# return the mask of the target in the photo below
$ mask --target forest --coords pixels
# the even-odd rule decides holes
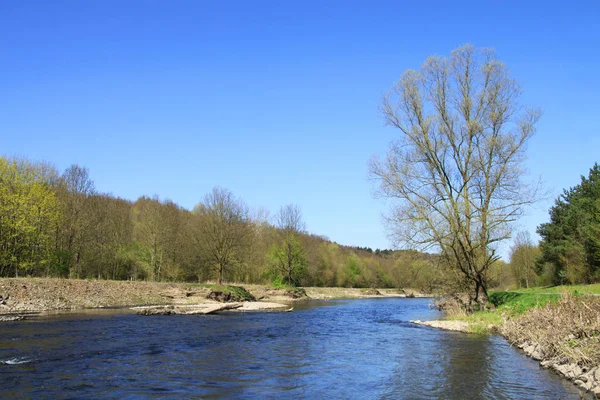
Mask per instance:
[[[192,210],[185,209],[170,200],[143,196],[132,202],[96,190],[88,169],[74,164],[61,173],[49,163],[0,156],[0,277],[57,277],[85,279],[135,280],[204,282],[210,280],[231,282],[313,286],[370,287],[413,287],[432,292],[442,279],[436,256],[412,251],[396,251],[344,246],[306,231],[299,206],[285,205],[271,218],[264,212],[252,212],[246,203],[226,189],[217,187],[203,197]]]
[[[265,211],[253,212],[245,202],[226,189],[217,187],[203,197],[191,211],[169,200],[146,196],[131,201],[96,191],[88,169],[74,164],[61,173],[49,163],[0,156],[0,277],[53,277],[93,279],[205,282],[211,280],[231,282],[302,286],[412,288],[431,293],[459,289],[452,283],[460,281],[438,255],[409,250],[394,250],[344,246],[321,236],[307,232],[299,206],[285,205],[272,217]],[[499,260],[490,267],[486,278],[490,288],[507,289],[545,285],[600,282],[600,167],[596,164],[577,186],[563,192],[550,210],[550,221],[537,227],[542,241],[535,244],[528,232],[519,232],[514,236],[509,263]]]

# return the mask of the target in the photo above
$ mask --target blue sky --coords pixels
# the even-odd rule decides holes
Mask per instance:
[[[418,68],[428,55],[444,55],[464,43],[494,48],[524,89],[523,103],[540,107],[544,112],[536,137],[530,142],[527,165],[533,177],[540,176],[552,193],[523,219],[520,227],[533,233],[537,225],[547,220],[547,209],[562,189],[576,184],[600,156],[600,2],[559,2],[481,1],[470,2],[284,1],[16,1],[0,2],[0,154],[53,162],[61,171],[74,162],[89,168],[98,190],[133,200],[142,195],[158,195],[191,209],[213,186],[225,186],[254,208],[263,207],[275,213],[282,204],[295,203],[301,207],[309,230],[342,244],[390,248],[380,217],[386,202],[372,199],[366,163],[373,154],[383,154],[398,132],[385,127],[377,109],[381,96],[407,68]]]

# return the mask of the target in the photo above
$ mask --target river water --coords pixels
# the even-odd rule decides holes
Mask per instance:
[[[430,308],[428,299],[387,298],[343,301],[314,301],[294,304],[295,311],[290,313],[229,313],[205,316],[138,316],[128,312],[111,310],[62,314],[31,320],[0,324],[0,397],[53,398],[234,398],[253,399],[260,398],[453,399],[545,399],[578,398],[578,392],[572,384],[545,370],[497,336],[484,337],[448,332],[410,324],[411,319],[435,319],[439,314]]]

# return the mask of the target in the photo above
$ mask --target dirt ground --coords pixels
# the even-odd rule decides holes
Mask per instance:
[[[0,278],[0,315],[55,310],[155,305],[189,305],[206,301],[205,297],[210,293],[210,289],[197,284],[117,281],[85,280],[46,278]],[[401,297],[408,294],[412,296],[412,292],[406,293],[393,289],[380,289],[376,290],[337,288],[304,288],[309,299],[332,299],[394,296]],[[260,301],[287,302],[308,299],[305,297],[296,299],[284,289],[279,289],[258,285],[242,285]]]

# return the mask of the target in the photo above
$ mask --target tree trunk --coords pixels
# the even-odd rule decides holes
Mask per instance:
[[[481,306],[486,306],[489,301],[488,295],[485,282],[483,277],[481,274],[477,274],[477,275],[474,279],[475,283],[475,287],[474,296],[471,300]]]
[[[222,285],[222,278],[223,266],[220,264],[218,264],[217,267],[217,283],[218,285]]]

